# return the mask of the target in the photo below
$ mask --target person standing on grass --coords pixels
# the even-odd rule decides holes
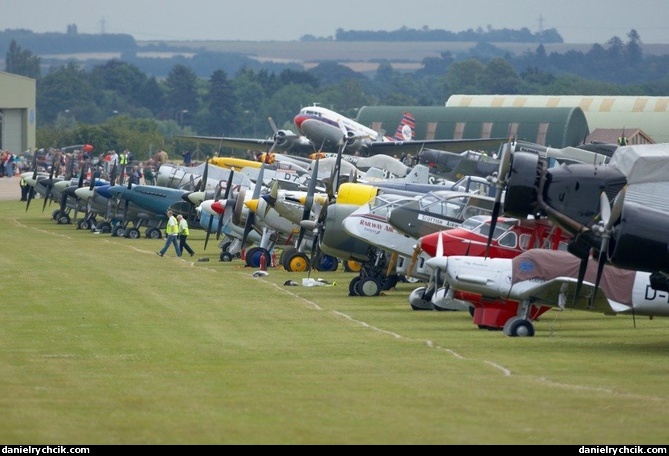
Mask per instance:
[[[189,235],[189,228],[188,221],[180,213],[177,218],[179,229],[179,244],[182,254],[184,250],[189,253],[191,257],[194,255],[194,252],[187,242],[187,238]]]
[[[178,221],[174,216],[172,211],[169,210],[166,212],[168,219],[166,230],[166,242],[161,251],[157,252],[157,255],[163,257],[170,245],[174,245],[175,250],[178,257],[181,257],[182,253],[178,242],[179,228]]]

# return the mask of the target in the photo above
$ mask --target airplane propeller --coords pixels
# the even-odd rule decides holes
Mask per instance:
[[[509,139],[505,145],[500,158],[500,165],[497,173],[489,178],[492,184],[496,187],[496,191],[489,231],[485,252],[485,258],[488,258],[490,247],[501,208],[501,200],[504,189],[508,181],[509,175],[511,168],[511,139]]]
[[[593,230],[599,233],[601,237],[601,242],[598,260],[598,266],[595,284],[595,288],[592,300],[594,301],[602,274],[604,266],[607,260],[609,243],[615,223],[620,219],[622,212],[622,208],[627,187],[625,185],[621,190],[615,199],[613,208],[611,208],[608,197],[604,191],[600,195],[600,208],[601,220],[597,225],[593,226]]]
[[[315,192],[318,173],[319,163],[319,157],[317,156],[313,165],[312,174],[307,192],[307,196],[304,205],[302,216],[301,220],[308,220],[313,206]],[[297,248],[300,249],[306,231],[306,227],[300,226],[297,242]],[[313,249],[311,253],[313,259],[314,254]]]
[[[51,168],[49,177],[47,182],[45,195],[44,198],[44,202],[42,211],[44,212],[47,202],[50,200],[51,192],[53,185],[54,174],[56,169],[56,160],[58,159],[58,155],[54,154]]]
[[[210,235],[213,225],[213,221],[214,217],[210,215],[209,221],[208,228],[206,232],[205,241],[204,245],[203,250],[207,250],[206,249]],[[214,201],[218,201],[220,196],[220,185],[219,185],[215,193],[214,197]]]
[[[252,199],[255,200],[259,198],[261,190],[263,184],[264,174],[266,163],[264,160],[259,171],[258,176],[255,183]],[[249,234],[253,228],[255,221],[255,213],[252,211],[248,211],[242,238],[242,245],[244,245]]]

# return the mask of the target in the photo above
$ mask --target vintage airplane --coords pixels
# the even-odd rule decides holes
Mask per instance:
[[[366,156],[382,153],[387,155],[416,154],[427,147],[458,152],[473,149],[488,149],[492,146],[497,147],[502,138],[414,140],[414,119],[410,113],[406,113],[400,121],[394,136],[387,136],[384,131],[376,131],[335,111],[318,106],[303,107],[293,120],[300,134],[297,134],[290,130],[279,130],[270,117],[270,124],[274,132],[273,136],[267,139],[217,137],[205,136],[179,136],[175,138],[195,141],[221,147],[268,152],[280,151],[286,154],[307,156],[317,152],[338,152],[342,133],[346,139],[344,153],[353,155],[357,153]]]
[[[489,187],[478,187],[480,192],[445,190],[437,190],[426,194],[419,198],[393,209],[389,215],[388,222],[401,233],[416,240],[433,232],[449,228],[456,228],[465,220],[476,215],[490,215],[492,211],[495,200],[494,196],[489,196]]]
[[[509,318],[516,316],[516,306],[491,300],[466,299],[448,292],[448,287],[442,287],[444,281],[438,272],[427,266],[427,260],[435,256],[466,255],[474,257],[486,255],[487,239],[492,219],[488,216],[475,216],[464,221],[459,228],[436,232],[420,238],[411,261],[417,272],[430,275],[428,284],[412,291],[409,298],[409,303],[414,310],[469,310],[473,315],[474,321],[480,328],[491,329],[501,329]],[[552,224],[546,219],[518,219],[499,217],[496,225],[492,243],[488,249],[488,256],[494,258],[512,258],[525,251],[537,248],[560,250],[566,250],[570,235]],[[533,320],[548,308],[540,308],[530,316]]]
[[[429,266],[442,272],[448,287],[457,292],[465,299],[476,299],[486,302],[496,301],[499,306],[514,304],[518,312],[504,324],[503,331],[508,336],[532,336],[536,332],[530,315],[545,306],[562,309],[569,308],[600,312],[607,314],[625,314],[649,316],[669,316],[668,293],[653,286],[652,274],[608,266],[599,278],[597,261],[593,258],[588,259],[584,279],[580,279],[580,259],[565,250],[531,249],[511,259],[467,256],[436,256],[428,261]]]
[[[513,143],[509,142],[503,146],[499,169],[493,180],[498,189],[493,212],[493,226],[499,213],[514,217],[523,218],[529,215],[548,218],[573,236],[568,250],[581,259],[580,282],[585,274],[585,268],[592,251],[599,260],[599,271],[595,280],[595,291],[606,263],[619,267],[660,274],[666,277],[669,272],[669,257],[666,253],[669,246],[669,214],[667,210],[669,189],[669,144],[655,144],[618,147],[607,165],[571,164],[549,167],[547,158],[534,152],[519,151],[513,152]],[[501,193],[505,193],[502,212]],[[660,279],[658,287],[665,282]]]
[[[427,148],[454,151],[461,151],[473,149],[486,149],[499,144],[501,138],[414,140],[415,119],[411,113],[404,113],[394,137],[386,136],[384,132],[378,132],[336,112],[319,106],[303,107],[293,120],[299,131],[321,150],[331,152],[338,152],[340,141],[343,132],[345,139],[344,152],[348,154],[359,154],[363,156],[368,156],[381,153],[391,155],[412,154],[416,155]]]

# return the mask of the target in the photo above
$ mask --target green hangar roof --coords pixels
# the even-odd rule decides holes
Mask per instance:
[[[669,130],[667,126],[669,122],[669,97],[663,96],[654,97],[650,96],[606,96],[584,95],[467,95],[453,94],[446,102],[447,107],[576,107],[582,108],[591,132],[597,129],[641,129],[657,143],[669,142]]]
[[[552,107],[548,108],[530,107],[475,107],[409,106],[364,106],[358,112],[357,121],[377,131],[383,129],[392,137],[405,111],[413,114],[415,121],[415,139],[438,139],[513,138],[532,142],[547,146],[559,148],[582,144],[589,132],[587,120],[580,107]]]

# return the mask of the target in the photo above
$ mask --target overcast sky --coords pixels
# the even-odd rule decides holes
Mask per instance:
[[[308,34],[318,37],[333,37],[337,29],[350,30],[396,30],[402,27],[440,29],[456,32],[483,27],[518,29],[526,27],[533,32],[555,27],[567,43],[604,43],[615,35],[625,41],[630,30],[636,29],[643,43],[669,43],[669,3],[665,0],[457,0],[339,0],[333,1],[309,0],[0,0],[0,30],[23,28],[38,32],[65,32],[68,25],[75,24],[80,33],[123,33],[132,35],[137,40],[211,40],[292,41]]]

